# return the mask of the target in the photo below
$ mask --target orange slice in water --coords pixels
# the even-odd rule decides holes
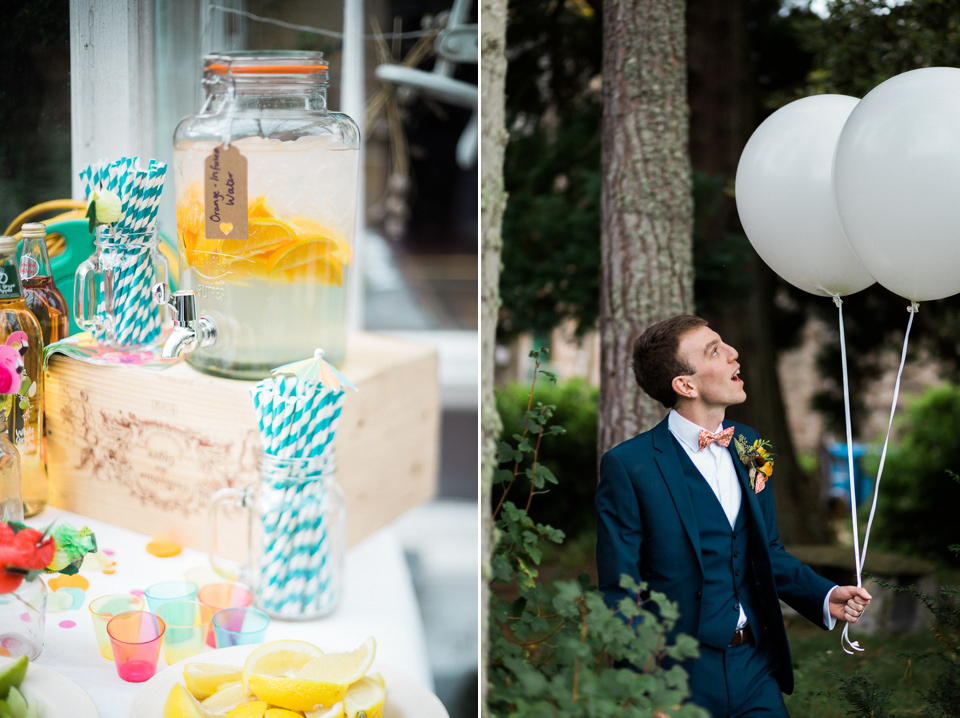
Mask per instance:
[[[291,282],[321,284],[331,286],[340,286],[343,282],[343,274],[342,265],[333,257],[326,259],[319,259],[309,264],[299,265],[292,269],[284,270],[281,275]]]

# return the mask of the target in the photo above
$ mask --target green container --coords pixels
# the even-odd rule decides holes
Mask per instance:
[[[74,283],[77,266],[95,253],[94,235],[88,231],[88,219],[74,219],[47,224],[48,236],[55,234],[61,235],[65,242],[65,250],[56,256],[51,256],[51,265],[54,281],[58,289],[63,293],[68,305],[70,316],[69,335],[81,331],[74,320]],[[171,269],[171,285],[176,279],[177,258],[176,249],[161,234],[161,249],[167,256]],[[176,290],[173,285],[170,290]]]

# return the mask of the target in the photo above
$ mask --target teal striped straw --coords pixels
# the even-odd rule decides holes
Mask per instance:
[[[335,570],[336,537],[330,535],[330,514],[334,510],[330,492],[336,490],[323,480],[307,481],[305,475],[263,476],[262,490],[268,492],[267,509],[262,515],[263,541],[258,588],[258,599],[264,609],[278,616],[294,617],[325,612],[338,601],[340,589]],[[303,382],[287,375],[263,379],[251,391],[260,432],[261,449],[267,454],[286,459],[303,459],[312,472],[332,471],[336,463],[332,444],[346,392],[340,387],[329,389],[316,382]]]
[[[112,226],[111,236],[117,239],[116,246],[101,246],[102,270],[109,271],[113,289],[112,307],[106,307],[102,294],[97,305],[97,315],[101,317],[101,328],[93,331],[96,339],[122,348],[153,344],[161,337],[163,325],[163,310],[153,300],[150,289],[158,280],[155,262],[166,263],[162,256],[155,257],[150,244],[155,236],[157,213],[167,165],[154,159],[149,160],[146,169],[140,165],[139,157],[122,157],[112,163],[102,159],[78,172],[88,198],[97,190],[108,190],[117,194],[121,202],[122,215]],[[144,243],[144,251],[138,251],[134,244]]]

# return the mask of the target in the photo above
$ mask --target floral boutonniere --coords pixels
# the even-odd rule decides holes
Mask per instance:
[[[771,477],[774,463],[769,441],[758,439],[748,445],[746,438],[741,434],[734,439],[735,448],[742,463],[747,467],[750,486],[757,494],[764,489],[767,479]]]

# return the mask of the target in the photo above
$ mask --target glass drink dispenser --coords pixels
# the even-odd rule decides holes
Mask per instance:
[[[187,362],[203,372],[234,378],[260,379],[276,366],[309,357],[319,346],[330,363],[341,364],[345,353],[347,287],[353,256],[353,240],[356,220],[360,135],[356,123],[347,115],[327,110],[328,66],[320,52],[261,52],[215,53],[204,58],[205,102],[198,115],[183,119],[174,135],[174,172],[181,289],[195,291],[197,309],[215,322],[218,335],[214,345],[186,353]]]

